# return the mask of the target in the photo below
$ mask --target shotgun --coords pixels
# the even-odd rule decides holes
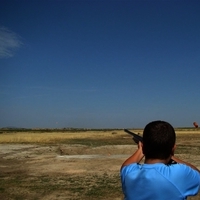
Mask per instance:
[[[134,137],[132,138],[136,144],[137,144],[140,142],[138,141],[143,142],[143,138],[137,134],[132,132],[127,129],[124,129],[124,131]]]

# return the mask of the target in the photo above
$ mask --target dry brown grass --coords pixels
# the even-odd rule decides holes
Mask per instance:
[[[67,133],[53,132],[50,133],[46,132],[42,133],[22,132],[8,133],[4,133],[0,135],[0,143],[54,143],[59,142],[64,140],[81,139],[89,138],[91,139],[96,138],[94,139],[100,138],[98,139],[105,138],[109,138],[116,137],[115,135],[117,134],[118,136],[124,134],[124,132],[122,131],[88,131],[86,132],[65,132]]]
[[[68,132],[24,132],[4,133],[0,134],[0,143],[54,143],[61,142],[65,140],[82,139],[92,139],[113,138],[121,136],[122,137],[128,137],[128,135],[122,130],[114,130],[110,131],[98,131]],[[180,129],[176,130],[177,135],[182,134],[189,134],[187,135],[194,134],[200,134],[200,130],[198,129]],[[142,134],[142,130],[132,130],[133,132]]]

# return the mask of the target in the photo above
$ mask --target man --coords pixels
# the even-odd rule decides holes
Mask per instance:
[[[200,184],[200,171],[196,167],[189,163],[183,161],[179,159],[174,156],[175,146],[176,137],[174,129],[170,124],[164,121],[154,121],[147,124],[143,132],[143,143],[139,142],[137,151],[123,163],[121,169],[121,176],[122,188],[124,195],[124,200],[180,200],[187,199],[187,196],[193,196],[197,194],[199,190]],[[144,164],[138,164],[144,158]],[[177,164],[173,164],[169,161],[174,160]]]

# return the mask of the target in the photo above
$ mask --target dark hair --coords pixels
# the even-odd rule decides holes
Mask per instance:
[[[146,158],[149,159],[166,159],[170,156],[172,152],[172,148],[174,147],[176,139],[176,137],[174,129],[168,122],[162,121],[153,121],[146,125],[146,126],[143,132],[143,152]]]

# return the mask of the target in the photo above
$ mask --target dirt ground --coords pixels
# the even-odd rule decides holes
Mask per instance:
[[[132,145],[110,145],[92,148],[84,145],[54,145],[50,146],[44,145],[10,144],[0,144],[0,176],[1,180],[0,185],[0,199],[41,199],[45,200],[56,199],[95,199],[97,195],[99,199],[105,199],[104,194],[89,194],[92,185],[93,190],[98,189],[98,186],[94,187],[96,181],[101,179],[100,187],[103,187],[106,178],[111,181],[114,180],[114,188],[119,191],[115,194],[110,194],[108,199],[122,199],[122,195],[119,197],[121,190],[119,183],[119,170],[122,163],[130,154],[134,146]],[[82,195],[81,191],[85,190],[87,194]],[[105,183],[105,187],[109,185],[111,183]]]
[[[120,182],[119,172],[122,162],[136,149],[137,145],[110,145],[93,147],[85,145],[75,144],[58,144],[50,145],[28,144],[0,144],[0,200],[23,200],[21,199],[33,200],[39,199],[46,200],[82,199],[98,199],[119,200],[123,199]],[[200,137],[198,136],[181,140],[177,145],[178,146],[177,151],[178,156],[194,164],[200,169],[200,157],[199,153],[200,147],[199,143]],[[200,195],[188,198],[191,199],[200,199]]]

